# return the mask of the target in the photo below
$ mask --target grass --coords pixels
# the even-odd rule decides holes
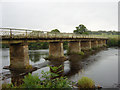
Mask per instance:
[[[79,80],[78,81],[78,87],[81,88],[94,88],[95,86],[95,82],[91,79],[87,77],[83,77]]]

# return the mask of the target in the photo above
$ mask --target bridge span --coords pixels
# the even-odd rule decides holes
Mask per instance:
[[[59,58],[64,57],[63,43],[64,41],[68,41],[69,43],[69,52],[72,53],[77,53],[81,52],[81,49],[86,50],[90,50],[88,49],[94,48],[106,46],[106,41],[107,43],[108,38],[95,35],[84,35],[69,33],[53,33],[45,31],[35,30],[22,29],[8,28],[0,28],[0,37],[3,39],[0,42],[2,44],[9,44],[10,52],[10,68],[17,69],[25,69],[28,65],[29,67],[29,59],[28,48],[28,44],[32,42],[49,42],[49,56],[56,57],[54,58]]]

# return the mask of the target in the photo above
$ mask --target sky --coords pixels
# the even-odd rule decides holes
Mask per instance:
[[[108,30],[113,30],[117,31],[118,29],[118,1],[120,0],[68,0],[70,1],[66,0],[2,0],[2,2],[0,4],[0,10],[1,14],[0,18],[1,22],[0,23],[1,27],[23,28],[32,29],[37,29],[45,31],[50,31],[54,29],[57,29],[61,31],[62,32],[73,32],[77,26],[81,24],[85,25],[87,29],[93,31],[103,30],[110,31]]]

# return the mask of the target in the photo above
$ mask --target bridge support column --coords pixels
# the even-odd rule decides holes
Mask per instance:
[[[74,53],[78,53],[81,52],[81,45],[80,41],[70,41],[69,44],[69,52],[70,54]]]
[[[91,42],[91,47],[93,48],[97,48],[98,46],[98,42],[99,41],[95,40]]]
[[[25,69],[27,65],[28,66],[29,65],[29,61],[28,48],[28,44],[10,44],[10,68],[13,69]]]
[[[106,46],[106,42],[107,44],[106,40],[103,40],[103,45]]]
[[[52,56],[56,58],[63,57],[64,57],[63,43],[61,42],[50,42],[49,45],[49,56]]]
[[[98,46],[101,47],[103,46],[103,40],[99,40],[98,42]]]
[[[81,46],[82,50],[87,50],[91,49],[91,40],[87,41],[83,41],[81,42]]]

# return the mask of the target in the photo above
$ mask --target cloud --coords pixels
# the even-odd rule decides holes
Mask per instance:
[[[118,17],[117,19],[118,14],[117,12],[118,6],[117,8],[117,3],[107,2],[98,3],[94,2],[89,3],[81,2],[78,3],[74,2],[75,3],[67,2],[57,2],[51,3],[47,2],[41,3],[25,3],[17,2],[19,3],[11,2],[13,3],[8,2],[7,3],[3,3],[3,26],[6,27],[26,28],[39,29],[43,30],[47,30],[49,31],[56,28],[61,30],[63,32],[72,32],[75,28],[77,26],[80,24],[84,24],[89,30],[117,30],[117,23]]]

